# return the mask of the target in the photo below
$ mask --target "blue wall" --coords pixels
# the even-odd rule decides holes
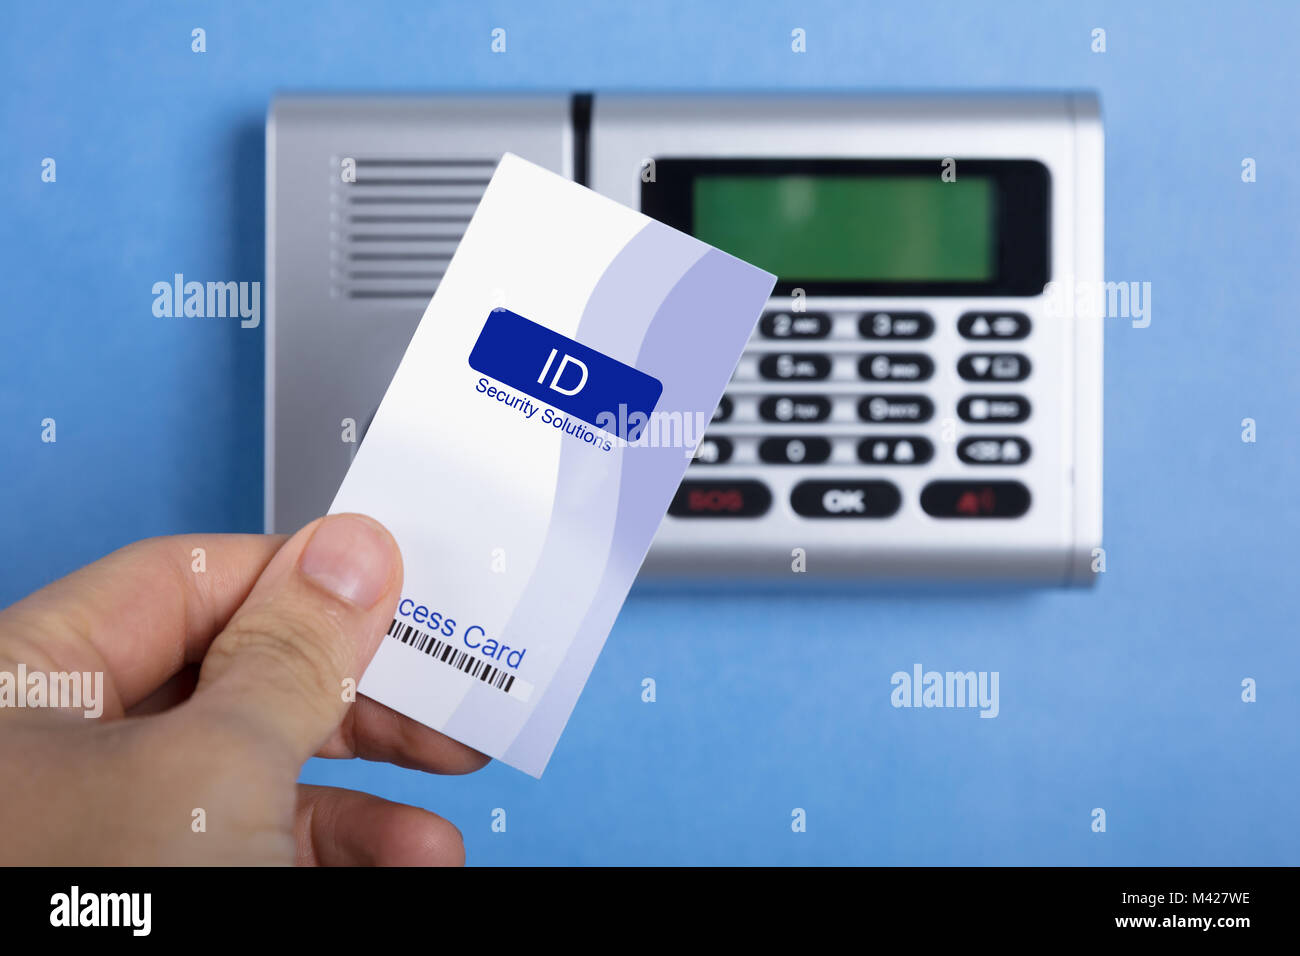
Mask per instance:
[[[0,605],[130,540],[159,533],[260,528],[263,334],[224,321],[154,319],[150,286],[179,272],[201,279],[262,279],[262,120],[271,92],[282,89],[867,87],[877,89],[1088,88],[1100,91],[1107,123],[1107,278],[1153,282],[1151,327],[1111,320],[1107,329],[1106,538],[1109,569],[1095,592],[792,597],[633,594],[542,783],[499,765],[469,778],[438,778],[359,762],[309,764],[307,779],[361,787],[439,810],[464,830],[471,863],[1300,863],[1295,559],[1300,327],[1295,305],[1299,135],[1294,109],[1295,5],[999,2],[982,14],[972,4],[720,3],[580,4],[210,3],[20,4],[7,10],[0,36],[0,463]],[[965,710],[893,710],[888,676],[918,661],[937,668],[1001,671],[1001,716],[987,721]],[[508,54],[489,54],[489,32],[507,28]],[[807,30],[808,54],[789,53],[790,29]],[[208,53],[190,53],[190,28],[207,29]],[[58,444],[41,444],[39,422],[57,419]],[[658,703],[640,702],[642,677],[658,680]],[[57,158],[57,184],[40,183],[40,161]],[[1258,680],[1258,703],[1240,702],[1242,678]],[[1258,443],[1239,440],[1244,416],[1258,420]],[[1090,832],[1091,808],[1107,809],[1107,833]],[[1259,182],[1241,183],[1240,161],[1257,159]],[[1109,51],[1090,53],[1089,33],[1105,27]],[[507,833],[490,832],[494,807],[508,809]],[[807,810],[808,832],[791,832],[791,808]]]

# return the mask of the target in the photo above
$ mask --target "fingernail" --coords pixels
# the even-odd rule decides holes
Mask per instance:
[[[328,591],[363,608],[370,608],[383,595],[392,577],[396,556],[393,541],[378,525],[357,515],[342,514],[326,517],[314,531],[300,559],[300,568],[303,574]]]

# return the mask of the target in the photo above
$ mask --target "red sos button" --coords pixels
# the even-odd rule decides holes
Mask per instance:
[[[668,510],[669,514],[676,517],[755,517],[764,514],[770,507],[772,498],[769,489],[760,482],[751,480],[727,481],[702,481],[688,480],[681,484]]]

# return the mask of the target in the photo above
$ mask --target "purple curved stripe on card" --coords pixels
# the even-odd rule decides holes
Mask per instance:
[[[687,449],[631,446],[625,449],[614,532],[594,599],[578,628],[562,668],[505,755],[506,761],[536,775],[541,773],[596,660],[687,465]],[[772,287],[753,266],[711,248],[681,279],[659,307],[634,365],[665,383],[658,410],[698,410],[708,415],[716,406],[729,376],[719,374],[719,356],[739,357]]]
[[[554,500],[546,537],[537,562],[500,638],[513,647],[526,646],[533,666],[543,660],[539,647],[527,639],[532,622],[545,621],[548,633],[567,634],[577,629],[599,583],[614,531],[620,498],[620,455],[571,440],[562,441]],[[636,233],[605,269],[589,298],[572,339],[630,365],[635,365],[642,342],[662,302],[708,249],[653,220]],[[452,736],[473,733],[479,745],[502,753],[518,733],[527,712],[521,706],[517,724],[502,718],[501,691],[475,683],[442,730]],[[549,674],[561,655],[540,669]],[[495,738],[489,742],[482,736],[489,727]],[[574,537],[575,528],[587,530],[586,536]],[[549,529],[564,529],[564,534],[551,534]]]

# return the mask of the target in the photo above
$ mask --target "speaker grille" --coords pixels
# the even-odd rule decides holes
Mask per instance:
[[[356,157],[353,182],[336,172],[346,166],[341,159],[334,162],[330,244],[332,291],[336,297],[376,304],[426,302],[433,294],[496,166],[497,158],[440,158]]]

